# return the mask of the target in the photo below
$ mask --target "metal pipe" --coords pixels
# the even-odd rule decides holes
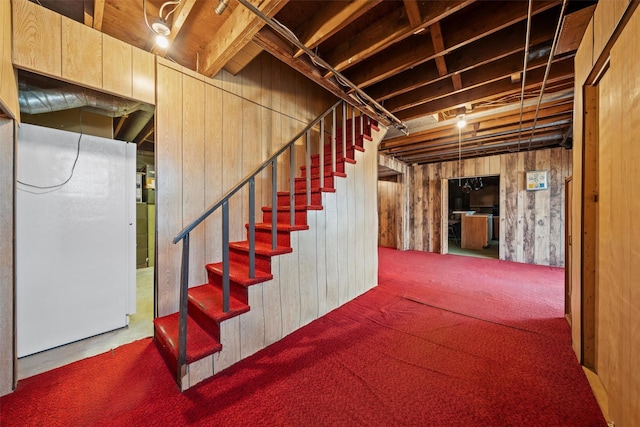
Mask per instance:
[[[229,208],[228,201],[225,201],[222,205],[222,249],[223,255],[222,259],[223,269],[223,273],[222,277],[223,281],[222,285],[223,295],[223,312],[228,312],[230,308],[230,281],[229,239]]]
[[[356,145],[356,136],[355,138],[356,133],[355,129],[356,127],[356,123],[355,119],[356,115],[356,111],[355,107],[352,106],[352,118],[351,122],[352,132],[351,145],[354,146]]]
[[[238,2],[247,8],[263,20],[273,29],[284,38],[292,43],[306,54],[317,64],[333,73],[340,82],[354,90],[360,97],[364,98],[372,104],[374,109],[381,112],[377,114],[389,121],[395,127],[408,134],[407,125],[399,119],[393,114],[372,98],[356,85],[298,40],[292,32],[281,24],[266,15],[251,3],[247,0],[238,0]]]
[[[272,225],[272,248],[274,251],[277,247],[277,184],[277,159],[275,158],[271,160],[272,168]]]
[[[292,144],[290,150],[290,184],[289,199],[290,225],[293,226],[295,225],[295,144]]]
[[[181,276],[179,314],[178,352],[177,367],[177,379],[178,383],[182,388],[182,379],[186,374],[186,354],[187,332],[188,293],[189,257],[189,234],[187,233],[183,239]]]
[[[346,102],[343,101],[342,106],[342,145],[343,149],[342,152],[343,164],[344,162],[344,158],[346,158],[347,154],[346,150],[347,146],[346,139],[346,122],[347,124]],[[345,166],[345,170],[346,172],[346,168]]]
[[[310,150],[310,130],[308,130],[306,134],[305,141],[305,158],[306,172],[307,170],[306,177],[306,202],[307,206],[311,204],[311,173]],[[322,187],[322,177],[320,177],[320,182],[319,187]]]
[[[324,180],[324,130],[325,132],[324,125],[324,118],[322,118],[320,122],[320,129],[319,152],[319,174],[322,180]]]
[[[249,277],[253,279],[255,276],[255,177],[249,181]]]
[[[535,114],[528,146],[529,150],[531,147],[531,143],[534,133],[539,113],[541,102],[544,92],[548,78],[554,54],[557,44],[564,14],[565,8],[566,8],[567,0],[563,0],[563,2],[554,37],[551,49],[549,55],[544,76],[542,83],[541,89],[539,95]]]
[[[522,82],[520,100],[521,98],[520,115],[520,128],[518,136],[518,146],[517,151],[521,150],[520,149],[520,145],[521,129],[523,112],[524,94],[525,89],[527,68],[529,51],[530,33],[531,28],[532,12],[532,6],[533,0],[529,0],[527,18],[527,25],[525,41],[525,45],[524,60]]]
[[[331,153],[332,161],[332,167],[331,172],[336,172],[336,142],[337,144],[336,137],[336,109],[334,106],[332,113],[332,124],[331,149],[332,155]]]

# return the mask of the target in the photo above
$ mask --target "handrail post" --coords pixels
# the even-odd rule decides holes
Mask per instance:
[[[364,137],[364,115],[361,111],[360,116],[360,136]]]
[[[181,388],[182,386],[182,379],[186,374],[186,354],[187,332],[188,295],[189,255],[189,232],[183,238],[181,275],[180,290],[179,315],[178,336],[177,380]]]
[[[223,310],[225,313],[229,311],[230,287],[229,278],[230,280],[229,263],[229,205],[227,200],[222,205],[222,242],[223,258],[222,256],[223,270]]]
[[[305,163],[307,172],[306,177],[306,205],[311,205],[311,173],[310,150],[310,130],[307,130],[305,138]],[[320,177],[320,182],[319,186],[322,187],[322,177]]]
[[[346,130],[346,122],[347,118],[346,105],[347,105],[345,101],[343,101],[342,106],[342,148],[343,146],[342,156],[343,160],[347,155]]]
[[[337,143],[336,138],[336,107],[334,107],[332,111],[332,129],[331,144],[332,156],[331,154],[332,160],[332,172],[336,172],[336,147]]]
[[[324,125],[324,117],[323,117],[320,122],[320,128],[319,151],[319,170],[320,178],[323,182],[324,180]]]
[[[289,195],[290,193],[289,203],[290,223],[291,227],[295,225],[295,163],[295,144],[292,144],[289,151],[290,153],[290,188]],[[311,171],[306,171],[307,175]]]
[[[277,160],[275,157],[272,161],[272,248],[274,251],[277,247],[277,215],[278,211],[277,200]]]
[[[352,129],[352,134],[351,145],[354,146],[356,145],[356,130],[355,132],[356,124],[356,119],[355,121],[356,115],[356,110],[355,106],[352,106],[352,121],[351,125]],[[355,152],[354,155],[355,157]]]
[[[255,276],[255,176],[249,182],[249,277],[253,279]]]

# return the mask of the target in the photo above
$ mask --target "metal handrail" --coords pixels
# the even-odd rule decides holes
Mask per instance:
[[[342,101],[338,101],[329,108],[300,132],[288,143],[277,151],[267,160],[255,169],[206,210],[196,219],[188,225],[173,239],[174,245],[181,240],[191,231],[222,205],[224,201],[229,199],[250,181],[250,179],[256,176],[274,160],[282,154],[299,139],[306,134],[307,131],[311,129],[336,108]]]
[[[255,177],[271,164],[272,182],[271,206],[272,210],[272,249],[277,249],[277,215],[278,211],[277,192],[277,159],[288,150],[290,151],[290,197],[289,201],[290,225],[295,225],[295,142],[306,135],[305,151],[306,180],[306,204],[311,205],[311,177],[310,132],[316,125],[320,124],[319,150],[320,154],[320,187],[324,187],[324,159],[325,119],[330,113],[332,119],[330,136],[331,146],[331,172],[336,172],[336,130],[337,126],[336,113],[338,106],[342,103],[342,156],[346,157],[346,133],[347,107],[346,102],[339,100],[314,120],[282,147],[256,168],[188,225],[173,239],[173,244],[183,241],[180,287],[177,375],[178,384],[182,386],[182,379],[186,373],[186,351],[189,268],[189,235],[195,228],[220,207],[222,208],[222,275],[223,311],[228,312],[230,308],[229,247],[229,199],[249,184],[249,278],[255,278]],[[352,107],[352,139],[351,143],[355,145],[355,107]],[[361,111],[359,127],[361,135],[363,132],[363,117],[366,113]]]

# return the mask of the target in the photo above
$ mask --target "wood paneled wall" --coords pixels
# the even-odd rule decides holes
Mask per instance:
[[[389,204],[385,199],[388,193],[388,188],[386,194],[381,192],[380,187],[378,193],[378,207],[380,227],[379,228],[379,242],[390,241],[380,233],[389,233],[387,224],[389,224],[388,218],[395,217],[394,234],[395,247],[399,250],[408,250],[410,241],[409,218],[410,212],[409,208],[410,192],[410,188],[409,184],[410,178],[410,166],[398,160],[391,157],[380,154],[378,156],[378,165],[397,172],[394,189],[398,192],[395,196],[395,212],[388,212],[390,206],[394,206],[394,204]],[[381,184],[386,187],[393,184]]]
[[[323,193],[323,210],[308,212],[309,230],[291,233],[292,253],[274,257],[271,261],[274,279],[249,288],[250,312],[221,323],[222,352],[204,359],[189,367],[190,385],[206,377],[219,372],[242,359],[271,344],[377,285],[378,258],[377,253],[377,236],[367,231],[377,228],[376,201],[376,184],[377,170],[376,147],[383,134],[374,132],[374,141],[365,141],[366,153],[356,152],[357,164],[346,164],[347,179],[336,178],[336,193]]]
[[[14,380],[14,359],[15,355],[14,338],[14,206],[12,202],[14,198],[14,121],[0,118],[0,158],[2,162],[0,169],[0,216],[0,265],[0,397],[12,391]]]
[[[442,180],[460,177],[470,177],[492,175],[500,175],[500,260],[555,266],[564,266],[564,178],[571,174],[572,155],[570,150],[555,148],[528,152],[514,153],[463,160],[461,164],[456,161],[437,163],[411,167],[410,228],[411,232],[410,249],[439,253],[443,239],[442,215]],[[530,192],[525,190],[525,172],[532,170],[549,170],[550,190]]]
[[[273,153],[287,142],[333,102],[327,93],[267,54],[258,57],[236,76],[223,71],[211,80],[168,61],[159,59],[156,116],[156,195],[158,224],[157,257],[158,311],[159,315],[175,312],[177,308],[181,245],[174,245],[171,240],[186,226]],[[205,264],[219,261],[222,255],[219,212],[191,234],[190,257],[190,287],[206,282]],[[248,220],[247,190],[230,201],[230,241],[246,240],[245,224]],[[261,221],[261,206],[270,205],[271,174],[268,169],[256,182],[256,218]],[[288,184],[288,155],[279,162],[279,186],[283,191]]]
[[[378,202],[379,224],[378,245],[386,247],[397,248],[399,243],[398,236],[402,227],[402,207],[401,203],[402,187],[402,183],[395,179],[391,180],[378,180]]]
[[[0,2],[0,112],[3,112],[10,117],[19,120],[20,114],[18,100],[18,93],[16,76],[12,64],[12,47],[11,43],[12,35],[12,27],[11,4],[8,0]]]
[[[640,273],[640,226],[635,216],[640,203],[628,184],[640,180],[640,172],[636,166],[640,160],[640,109],[640,60],[629,52],[640,50],[640,13],[635,2],[621,1],[599,2],[576,56],[576,97],[574,103],[574,141],[573,244],[571,296],[571,319],[573,346],[582,363],[592,362],[606,394],[608,419],[619,425],[635,425],[640,418],[640,377],[637,373],[636,361],[640,348],[640,291],[637,284]],[[598,203],[589,203],[595,193]],[[588,215],[592,205],[596,211],[594,215]],[[606,60],[609,68],[602,69]]]
[[[16,67],[106,92],[155,105],[155,56],[150,53],[129,45],[91,28],[67,18],[27,0],[12,0],[13,10],[13,63]]]

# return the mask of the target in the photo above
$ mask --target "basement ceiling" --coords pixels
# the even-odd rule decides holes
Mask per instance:
[[[465,0],[427,1],[381,1],[377,0],[323,1],[249,0],[290,36],[286,37],[235,0],[228,0],[228,7],[219,16],[215,11],[219,0],[182,0],[178,3],[147,0],[33,0],[43,6],[139,48],[151,51],[207,76],[214,75],[223,68],[235,75],[263,50],[276,57],[342,99],[353,101],[355,90],[344,83],[351,82],[368,97],[369,110],[378,114],[381,121],[393,125],[380,146],[381,152],[411,164],[418,164],[558,146],[571,147],[575,52],[594,10],[596,1],[497,1]],[[144,6],[151,23],[162,13],[172,28],[169,48],[165,50],[155,46],[155,35],[144,22]],[[139,143],[153,140],[152,120],[135,137]],[[125,129],[129,115],[114,119],[114,130]],[[459,131],[457,125],[460,116],[468,123]]]

